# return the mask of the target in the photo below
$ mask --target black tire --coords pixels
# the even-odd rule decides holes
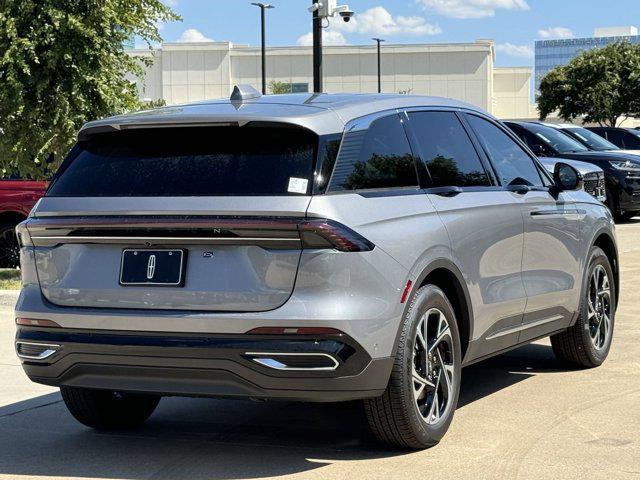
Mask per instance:
[[[125,393],[103,390],[99,390],[71,387],[61,387],[62,396],[66,406],[75,419],[86,426],[99,430],[110,430],[127,429],[135,427],[146,421],[156,409],[161,397],[156,395]]]
[[[0,224],[0,268],[15,268],[19,266],[20,254],[15,228],[18,223],[8,223]]]
[[[428,285],[419,289],[414,296],[403,322],[394,364],[388,386],[382,397],[364,400],[364,405],[369,424],[375,436],[384,443],[402,448],[421,449],[436,445],[447,431],[453,418],[459,395],[461,372],[461,351],[458,327],[453,309],[446,296],[439,287]],[[445,316],[449,327],[451,344],[444,345],[450,350],[452,357],[447,359],[448,367],[451,374],[450,393],[446,398],[447,403],[439,420],[431,424],[427,418],[433,418],[427,402],[425,411],[420,412],[419,399],[414,394],[422,384],[415,381],[413,375],[414,363],[418,357],[414,357],[414,351],[418,351],[421,347],[420,339],[416,337],[418,326],[422,326],[426,313],[437,310]],[[431,396],[433,405],[434,392],[439,392],[441,376],[437,374],[437,361],[431,362],[433,370],[429,369],[433,374],[430,378],[436,387],[433,391],[422,390],[423,400]],[[429,344],[429,335],[422,335],[428,340],[422,344]],[[450,378],[442,367],[439,372],[445,372],[445,379]],[[426,347],[425,353],[431,348]],[[443,356],[449,355],[444,351]]]
[[[626,212],[620,216],[620,220],[624,222],[628,222],[629,221],[638,215],[639,212],[635,211],[633,212]]]
[[[551,337],[551,343],[555,356],[561,363],[586,368],[591,368],[601,365],[606,358],[610,349],[614,328],[617,292],[611,263],[603,250],[598,247],[592,247],[583,282],[579,316],[574,325],[566,330]],[[591,285],[595,271],[603,268],[607,275],[609,291],[607,302],[602,294],[602,311],[606,308],[605,304],[609,304],[609,312],[607,316],[609,320],[609,326],[607,329],[605,324],[594,329],[596,323],[600,326],[598,314],[590,315],[589,305],[592,292]],[[596,343],[602,342],[601,346],[597,347]]]

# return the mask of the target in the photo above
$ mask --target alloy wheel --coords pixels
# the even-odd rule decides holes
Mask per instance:
[[[421,318],[416,329],[412,365],[412,378],[414,399],[419,412],[423,419],[430,425],[436,424],[447,415],[454,397],[454,351],[452,338],[448,320],[443,312],[436,308],[430,308]]]
[[[610,283],[607,272],[602,265],[596,265],[591,275],[589,282],[588,299],[588,318],[589,332],[592,343],[597,350],[603,349],[608,343],[609,338],[611,334],[611,313],[612,307]]]

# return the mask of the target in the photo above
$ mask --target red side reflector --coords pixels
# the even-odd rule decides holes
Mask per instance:
[[[412,282],[411,280],[408,280],[401,297],[401,304],[405,303],[406,300],[411,290]]]
[[[60,325],[50,320],[40,319],[16,318],[16,324],[20,325],[29,326],[51,327],[55,327],[60,328]]]
[[[338,335],[344,333],[339,330],[333,328],[315,327],[260,327],[248,331],[247,334],[264,335],[281,335],[286,334],[309,335]]]

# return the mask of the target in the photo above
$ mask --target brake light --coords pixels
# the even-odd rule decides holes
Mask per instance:
[[[374,244],[356,232],[345,226],[335,221],[323,219],[302,221],[298,226],[304,248],[334,248],[339,251],[344,252],[359,252],[370,251],[376,248]]]
[[[25,221],[18,224],[15,229],[16,235],[18,242],[19,248],[33,246],[29,233],[26,226],[26,221]]]

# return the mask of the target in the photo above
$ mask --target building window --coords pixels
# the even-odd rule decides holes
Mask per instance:
[[[291,83],[291,93],[308,93],[309,91],[309,84],[307,83]]]

